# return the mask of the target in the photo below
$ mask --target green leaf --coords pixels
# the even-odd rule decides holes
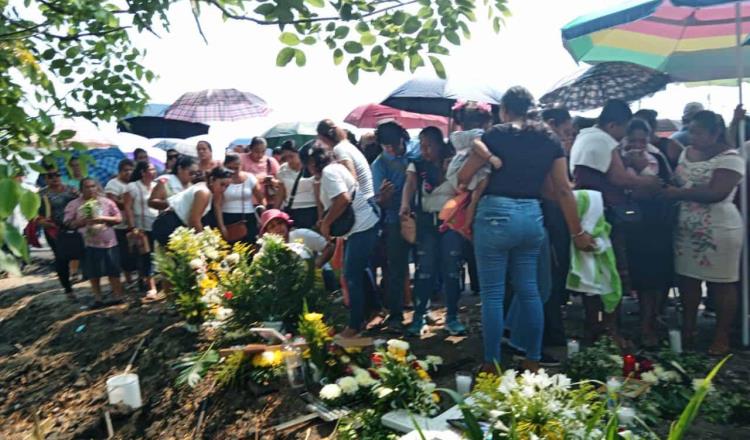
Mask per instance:
[[[420,20],[416,17],[412,16],[407,19],[403,27],[403,32],[407,34],[411,34],[417,32],[421,28],[421,24]]]
[[[334,50],[333,54],[334,60],[334,64],[338,66],[339,65],[340,65],[343,60],[343,51],[339,48],[338,48]]]
[[[360,53],[363,51],[363,47],[360,43],[352,41],[347,41],[344,45],[344,50],[349,53],[351,54],[355,54]]]
[[[501,26],[501,21],[499,17],[495,17],[493,20],[493,29],[495,33],[499,33]]]
[[[368,32],[363,34],[362,34],[360,38],[360,43],[365,46],[373,45],[376,41],[376,37],[372,34]]]
[[[430,17],[434,14],[434,10],[429,6],[424,6],[419,10],[418,15],[421,18],[426,18]]]
[[[446,30],[445,35],[446,39],[451,43],[455,45],[460,45],[460,39],[456,32],[451,30]]]
[[[316,43],[317,41],[315,37],[311,36],[306,36],[302,41],[303,44],[308,45],[312,45]]]
[[[186,385],[192,388],[196,386],[205,375],[209,369],[219,362],[219,354],[216,350],[212,350],[213,344],[204,352],[191,355],[184,357],[175,364],[173,368],[180,371],[176,383],[178,387]]]
[[[314,7],[321,8],[325,6],[325,4],[324,0],[306,0],[304,1]]]
[[[298,36],[296,34],[288,32],[284,32],[279,36],[279,40],[284,44],[288,46],[295,46],[299,44],[300,44],[300,40]]]
[[[21,276],[21,272],[16,259],[12,255],[0,250],[0,270],[9,274],[13,276]]]
[[[407,15],[402,11],[398,10],[393,14],[391,18],[392,22],[396,25],[401,25],[406,21]]]
[[[418,53],[413,53],[415,54],[411,54],[409,58],[410,62],[410,69],[412,73],[414,73],[418,67],[423,66],[424,62],[422,58]]]
[[[16,227],[10,224],[6,224],[5,238],[4,242],[15,256],[21,258],[25,261],[28,261],[29,257],[29,251],[24,237]]]
[[[429,59],[437,76],[442,79],[446,79],[446,73],[445,69],[441,60],[436,57],[432,56],[429,56]]]
[[[276,65],[280,67],[286,66],[295,56],[295,49],[290,47],[285,47],[278,53],[276,61]]]
[[[37,216],[41,203],[40,198],[37,193],[28,190],[24,190],[21,194],[19,202],[22,214],[29,220],[31,220]]]
[[[359,77],[359,64],[357,61],[353,60],[347,65],[347,73],[349,81],[353,84],[357,84]]]
[[[349,35],[350,30],[348,27],[344,26],[340,26],[338,27],[337,27],[334,33],[334,38],[338,39],[342,39]]]
[[[360,22],[355,26],[355,30],[359,33],[365,33],[369,32],[369,25],[365,22]]]
[[[272,3],[264,3],[255,9],[254,12],[255,12],[266,17],[268,17],[275,12],[276,8],[274,4]]]
[[[68,140],[72,138],[76,135],[76,131],[74,130],[64,129],[66,130],[61,130],[56,136],[57,141],[60,142]]]
[[[1,179],[0,180],[0,193],[3,197],[0,197],[0,218],[5,219],[10,216],[18,202],[20,189],[19,184],[12,179],[6,177]]]
[[[295,61],[297,65],[297,66],[302,67],[306,64],[306,57],[305,53],[301,50],[296,48],[295,53]]]

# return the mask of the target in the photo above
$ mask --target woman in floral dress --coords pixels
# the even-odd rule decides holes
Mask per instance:
[[[732,201],[738,184],[745,173],[745,162],[739,154],[724,143],[724,124],[719,116],[709,111],[702,111],[696,115],[690,126],[691,145],[682,153],[676,172],[681,187],[670,187],[663,190],[666,198],[681,201],[675,240],[675,270],[679,277],[678,284],[683,303],[683,339],[689,345],[695,337],[697,312],[702,294],[702,283],[706,282],[716,301],[717,315],[716,333],[708,354],[722,355],[730,351],[729,336],[737,304],[737,294],[736,283],[739,279],[739,263],[744,235],[744,228],[741,215]]]

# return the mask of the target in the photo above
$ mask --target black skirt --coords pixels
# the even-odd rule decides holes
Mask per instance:
[[[291,209],[286,211],[294,222],[294,228],[300,228],[313,229],[316,225],[318,221],[318,210],[315,206],[310,208]]]
[[[178,228],[181,226],[185,226],[175,212],[170,210],[163,213],[154,221],[152,228],[152,238],[162,246],[166,246],[169,240],[169,236]]]
[[[250,244],[255,243],[258,233],[258,228],[256,215],[252,212],[243,214],[241,213],[223,213],[223,218],[225,226],[242,221],[246,221],[247,233],[246,239],[240,241]]]

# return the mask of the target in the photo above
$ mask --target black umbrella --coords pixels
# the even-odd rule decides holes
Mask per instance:
[[[209,130],[209,126],[205,124],[165,118],[164,115],[169,105],[161,104],[148,104],[142,114],[128,116],[117,123],[118,131],[133,133],[148,138],[175,138],[184,139],[195,136],[207,134]]]
[[[547,107],[558,105],[564,106],[570,110],[585,110],[603,107],[607,100],[616,98],[631,102],[653,94],[665,88],[667,84],[671,81],[669,75],[640,65],[624,62],[608,62],[595,65],[588,69],[578,77],[564,83],[545,95],[540,100],[540,105]]]
[[[495,106],[499,105],[504,92],[491,86],[477,82],[460,82],[452,80],[434,79],[411,79],[392,92],[381,104],[402,110],[416,113],[437,115],[450,117],[452,113],[451,109],[457,100],[484,102]]]

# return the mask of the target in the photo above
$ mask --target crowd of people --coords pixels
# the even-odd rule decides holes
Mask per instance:
[[[730,351],[729,338],[737,305],[741,247],[746,234],[734,195],[747,168],[720,116],[693,102],[686,106],[682,129],[669,139],[656,134],[657,112],[648,109],[633,113],[625,101],[609,100],[596,120],[574,119],[566,109],[557,107],[537,111],[533,96],[521,86],[506,91],[498,110],[485,103],[457,101],[453,117],[457,130],[447,136],[436,127],[423,128],[415,141],[396,121],[382,121],[375,131],[358,140],[329,118],[318,123],[317,138],[302,145],[288,140],[271,151],[263,138],[254,137],[249,145],[232,147],[221,164],[214,160],[210,143],[200,141],[195,158],[168,151],[166,171],[160,175],[146,156],[120,162],[118,173],[103,189],[79,172],[63,183],[55,166],[46,170],[39,221],[55,257],[55,268],[65,292],[74,299],[70,277],[80,259],[84,277],[90,281],[98,306],[103,300],[98,280],[108,276],[115,301],[122,299],[123,287],[141,286],[147,300],[159,300],[151,256],[157,246],[165,246],[176,227],[218,228],[227,241],[255,243],[259,234],[277,233],[292,241],[302,240],[324,266],[338,244],[343,250],[341,285],[351,313],[342,337],[354,337],[371,328],[419,336],[430,317],[431,304],[442,297],[446,309],[445,330],[454,336],[467,333],[458,308],[467,266],[472,290],[480,295],[485,369],[492,369],[501,356],[501,344],[506,343],[529,370],[557,363],[543,348],[565,344],[562,308],[571,293],[571,263],[612,264],[612,276],[594,280],[615,292],[638,297],[641,309],[641,345],[654,346],[661,342],[658,321],[670,289],[677,287],[681,298],[683,343],[689,347],[696,335],[696,318],[705,282],[718,322],[710,353],[719,355]],[[582,295],[586,318],[584,335],[589,342],[605,334],[626,350],[631,344],[618,331],[619,299],[589,292]],[[413,321],[404,324],[404,308],[413,303]],[[594,255],[613,255],[609,260],[586,259]],[[377,267],[382,270],[382,287],[376,281]],[[589,220],[597,208],[602,212],[599,219]],[[410,263],[415,267],[412,295]]]

